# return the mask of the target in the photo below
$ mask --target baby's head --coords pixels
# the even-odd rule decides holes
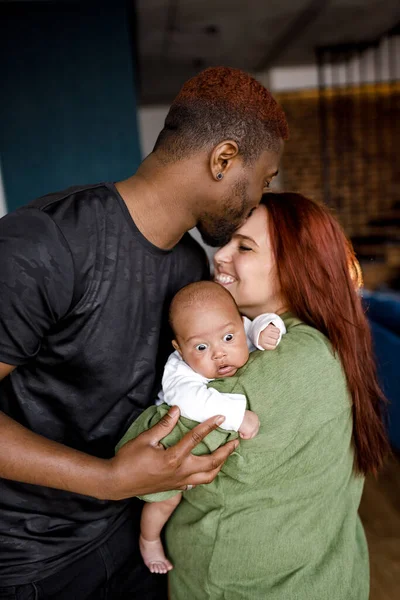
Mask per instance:
[[[232,376],[242,366],[247,362],[249,354],[242,318],[231,294],[219,284],[209,281],[202,281],[188,285],[180,290],[172,300],[169,316],[174,335],[173,345],[185,361],[193,370],[207,378],[212,379]]]

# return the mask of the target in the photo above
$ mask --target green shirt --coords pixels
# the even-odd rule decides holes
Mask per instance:
[[[340,361],[334,356],[328,340],[319,332],[287,314],[283,316],[287,331],[276,351],[252,352],[247,363],[234,377],[214,381],[212,385],[220,391],[246,394],[249,408],[259,415],[261,426],[256,438],[241,442],[239,448],[230,457],[213,483],[197,487],[187,493],[168,523],[166,533],[168,554],[175,567],[170,574],[171,600],[367,600],[369,593],[368,553],[364,533],[357,513],[363,486],[363,478],[354,475],[353,464],[351,402]],[[157,421],[168,407],[149,408],[134,424],[129,439]],[[210,435],[198,451],[211,451],[233,435],[218,429]],[[165,441],[166,445],[174,444],[194,423],[182,418],[179,425]]]

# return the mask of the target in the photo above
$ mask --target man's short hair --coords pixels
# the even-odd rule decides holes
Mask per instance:
[[[201,150],[214,147],[222,141],[231,139],[237,143],[244,162],[250,163],[257,159],[264,150],[278,150],[280,141],[288,139],[288,127],[284,111],[266,88],[248,74],[240,70],[227,67],[217,67],[206,69],[185,83],[170,108],[163,128],[159,135],[154,148],[167,162],[180,160]]]

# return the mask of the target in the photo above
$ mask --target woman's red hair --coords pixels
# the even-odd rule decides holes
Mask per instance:
[[[360,270],[351,245],[337,220],[326,207],[296,193],[266,193],[261,202],[268,210],[270,232],[282,294],[292,312],[304,322],[325,334],[330,341],[334,351],[340,357],[346,376],[353,403],[353,441],[355,452],[355,470],[359,473],[377,472],[389,448],[382,417],[384,398],[377,381],[370,331],[358,291],[360,284]]]

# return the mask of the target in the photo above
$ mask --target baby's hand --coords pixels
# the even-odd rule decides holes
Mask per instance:
[[[266,350],[273,350],[276,348],[277,344],[280,334],[280,330],[274,325],[271,323],[260,333],[258,342],[259,346],[260,346]]]
[[[259,430],[260,424],[258,416],[253,411],[245,410],[244,418],[241,425],[239,429],[239,434],[242,439],[250,439],[254,438],[257,434]]]

